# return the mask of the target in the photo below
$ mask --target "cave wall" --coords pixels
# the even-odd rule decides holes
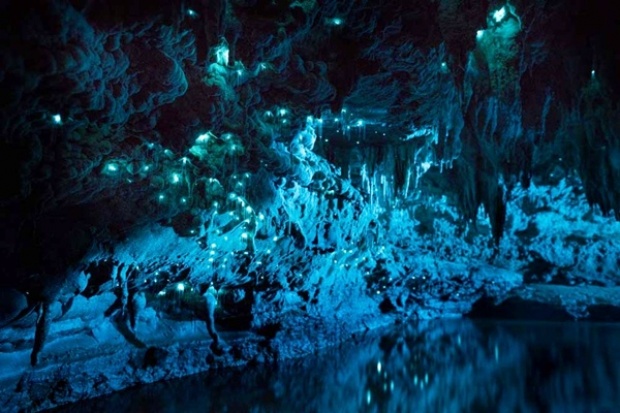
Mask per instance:
[[[4,295],[0,326],[8,327],[6,353],[30,347],[35,365],[47,342],[63,337],[55,327],[70,319],[74,329],[89,330],[95,322],[108,323],[133,344],[146,341],[157,331],[159,318],[187,321],[205,319],[204,291],[213,284],[222,296],[215,318],[221,328],[274,332],[295,327],[297,320],[329,319],[369,326],[371,317],[429,318],[464,314],[482,295],[498,299],[522,283],[616,286],[617,276],[620,153],[617,74],[620,53],[614,39],[620,24],[602,1],[477,2],[458,0],[391,2],[219,0],[134,2],[66,1],[3,2],[0,11],[1,36],[0,169],[4,183],[0,190],[0,292]],[[28,343],[10,341],[21,335]]]

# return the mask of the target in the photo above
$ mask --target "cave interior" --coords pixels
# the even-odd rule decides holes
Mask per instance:
[[[1,406],[29,405],[40,409],[116,391],[130,386],[207,371],[215,366],[241,365],[307,354],[387,324],[455,317],[620,321],[620,17],[603,0],[478,0],[153,0],[148,3],[118,0],[8,1],[0,3],[0,175],[0,356]],[[58,383],[59,373],[73,386],[71,392],[52,391],[33,397],[35,383]],[[81,374],[83,389],[72,381]]]

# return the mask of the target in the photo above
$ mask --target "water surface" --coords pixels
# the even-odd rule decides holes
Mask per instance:
[[[457,320],[423,322],[396,327],[388,333],[366,337],[320,355],[268,368],[261,366],[238,371],[215,372],[174,381],[145,386],[63,408],[63,412],[282,412],[607,412],[620,412],[620,325],[587,323],[480,322]]]

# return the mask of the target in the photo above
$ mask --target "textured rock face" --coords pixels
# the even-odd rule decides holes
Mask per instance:
[[[523,284],[616,286],[618,279],[618,227],[620,163],[617,44],[607,43],[618,27],[596,3],[553,1],[500,3],[423,0],[385,4],[369,1],[154,1],[142,6],[116,1],[5,2],[0,13],[2,67],[0,71],[0,173],[5,183],[0,189],[0,271],[2,354],[15,368],[5,380],[54,383],[54,375],[28,376],[28,362],[49,367],[93,357],[93,370],[102,363],[132,364],[128,370],[109,372],[115,385],[103,385],[94,393],[76,390],[72,396],[36,396],[40,406],[91,396],[137,383],[273,356],[266,348],[213,346],[207,339],[205,292],[212,284],[216,291],[215,323],[224,336],[241,331],[303,354],[319,344],[344,340],[349,333],[394,320],[461,316],[479,299],[497,303]],[[181,355],[188,340],[196,340],[200,361]],[[163,369],[149,376],[141,370],[175,362],[185,367]],[[79,372],[72,367],[57,376],[69,380]],[[83,386],[92,385],[97,378],[86,372]],[[121,349],[119,358],[107,358],[111,349]]]

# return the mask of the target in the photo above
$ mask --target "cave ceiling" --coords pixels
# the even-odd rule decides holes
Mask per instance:
[[[552,169],[566,175],[574,171],[581,179],[589,202],[608,214],[620,213],[620,130],[618,126],[618,19],[603,1],[513,1],[427,0],[399,1],[277,0],[129,1],[4,1],[0,7],[1,66],[0,155],[3,257],[10,268],[27,266],[26,274],[50,265],[60,268],[79,258],[91,238],[107,241],[121,238],[147,222],[166,222],[188,237],[197,213],[229,201],[239,183],[255,188],[243,197],[257,213],[274,198],[273,190],[296,182],[306,188],[324,184],[328,174],[351,181],[363,197],[371,197],[369,180],[377,179],[389,186],[393,202],[406,202],[414,185],[432,194],[445,195],[470,220],[482,205],[489,215],[495,239],[500,239],[506,217],[505,198],[513,186],[548,181]],[[302,172],[300,162],[310,151],[329,162],[327,169]],[[23,265],[22,249],[32,252],[32,247],[47,251]],[[58,252],[67,242],[75,246],[70,251]],[[46,261],[51,255],[64,257],[62,262]]]

